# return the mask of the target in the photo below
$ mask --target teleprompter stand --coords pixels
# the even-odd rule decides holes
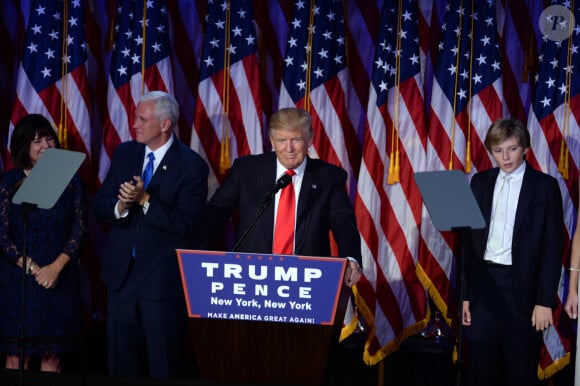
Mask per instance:
[[[19,385],[23,385],[24,369],[24,358],[26,331],[25,321],[26,299],[26,287],[27,263],[24,257],[28,256],[27,236],[29,215],[34,209],[49,209],[53,207],[82,163],[85,157],[84,153],[74,152],[60,149],[48,148],[39,159],[13,197],[12,203],[23,206],[23,242],[22,249],[23,261],[21,287],[21,319],[19,339]]]
[[[463,334],[462,319],[462,311],[464,296],[465,256],[465,243],[469,241],[471,230],[484,228],[486,224],[479,207],[468,184],[464,173],[458,170],[422,172],[415,173],[415,179],[426,207],[437,230],[442,231],[452,231],[458,235],[462,241],[460,255],[457,260],[458,264],[458,325],[456,386],[461,386],[462,366],[462,338]]]

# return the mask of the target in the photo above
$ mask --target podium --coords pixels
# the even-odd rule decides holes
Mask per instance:
[[[192,338],[199,376],[202,380],[238,382],[250,382],[256,384],[286,384],[319,385],[323,383],[328,362],[332,354],[332,349],[338,342],[350,291],[343,283],[346,266],[346,259],[224,252],[177,250],[191,326],[193,330]]]

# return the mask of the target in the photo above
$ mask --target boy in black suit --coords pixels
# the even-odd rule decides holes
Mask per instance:
[[[553,325],[552,310],[556,305],[563,247],[563,212],[561,194],[556,179],[533,169],[525,161],[525,156],[530,146],[530,135],[522,123],[513,119],[500,119],[492,124],[485,139],[486,147],[496,161],[498,167],[475,174],[471,182],[471,188],[486,220],[486,228],[472,231],[471,244],[468,248],[466,277],[467,295],[463,305],[462,322],[466,327],[466,336],[469,346],[469,385],[518,385],[538,385],[537,370],[543,331]]]

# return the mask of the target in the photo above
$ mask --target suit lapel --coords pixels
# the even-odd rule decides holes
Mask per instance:
[[[489,182],[482,184],[484,189],[485,198],[482,201],[482,208],[481,206],[482,213],[486,222],[489,226],[493,204],[493,195],[495,187],[496,182],[499,174],[499,168],[495,168],[492,173],[489,174]]]
[[[517,234],[522,222],[524,215],[528,209],[531,204],[533,195],[532,196],[534,181],[534,175],[527,164],[526,169],[523,177],[522,184],[518,201],[514,223],[514,227],[513,234]]]
[[[316,164],[312,159],[308,158],[298,199],[296,221],[295,240],[302,241],[306,239],[305,235],[307,231],[309,216],[311,215],[311,211],[309,210],[318,196],[318,186],[317,179]],[[300,250],[301,246],[297,241],[295,246],[295,250]]]

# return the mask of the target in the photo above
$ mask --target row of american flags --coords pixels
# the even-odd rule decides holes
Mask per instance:
[[[482,143],[487,129],[494,119],[511,115],[529,124],[533,146],[526,159],[535,167],[558,178],[565,210],[564,230],[571,239],[576,217],[580,133],[578,127],[580,81],[573,74],[579,66],[580,28],[544,12],[544,8],[557,2],[531,0],[371,0],[254,0],[14,0],[0,2],[0,30],[4,39],[0,53],[0,120],[4,169],[12,164],[6,150],[13,125],[27,112],[41,113],[51,118],[65,147],[88,154],[81,172],[91,194],[106,174],[114,146],[133,137],[131,122],[136,102],[143,93],[156,88],[174,93],[181,106],[178,136],[206,159],[210,167],[210,194],[220,185],[235,157],[271,151],[266,133],[268,116],[280,107],[298,106],[311,112],[316,136],[310,154],[343,167],[349,174],[348,184],[363,242],[364,279],[355,287],[356,302],[346,316],[343,338],[351,335],[361,320],[368,328],[363,360],[373,366],[397,349],[403,340],[423,330],[430,319],[429,297],[452,326],[457,313],[456,291],[457,241],[453,234],[436,231],[422,202],[412,174],[419,171],[457,169],[464,171],[467,179],[474,173],[494,166]],[[575,331],[560,307],[554,313],[556,324],[545,335],[539,375],[546,379],[569,363]],[[92,224],[92,250],[84,261],[89,291],[87,303],[92,310],[103,308],[98,273],[99,238],[105,236],[98,225]],[[558,42],[545,38],[541,32],[544,25],[570,29],[570,38]],[[562,276],[558,299],[566,301],[569,242],[562,260]],[[578,18],[580,9],[571,1],[560,3]]]

